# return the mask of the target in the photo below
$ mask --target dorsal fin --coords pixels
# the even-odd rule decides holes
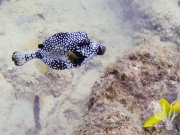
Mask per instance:
[[[44,46],[43,44],[38,44],[38,48],[42,49]]]
[[[35,39],[30,39],[28,42],[28,50],[33,53],[37,51],[39,47],[39,45],[42,45]]]

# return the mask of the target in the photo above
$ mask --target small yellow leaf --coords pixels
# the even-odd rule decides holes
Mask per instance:
[[[152,126],[156,124],[162,120],[166,117],[165,113],[162,111],[160,112],[159,112],[152,116],[144,123],[143,127],[148,127]]]
[[[160,99],[160,103],[163,113],[164,111],[167,117],[169,114],[169,112],[171,108],[171,106],[167,100],[163,98]]]
[[[172,107],[172,111],[179,112],[180,110],[180,99],[178,99],[174,104]]]

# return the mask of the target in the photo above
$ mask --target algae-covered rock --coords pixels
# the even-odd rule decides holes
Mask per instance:
[[[88,110],[84,117],[84,122],[74,131],[74,135],[85,134],[89,135],[100,134],[107,135],[111,134],[116,135],[128,135],[133,134],[137,135],[150,134],[174,134],[178,132],[177,128],[179,125],[174,121],[176,125],[168,132],[164,127],[162,122],[161,125],[149,128],[144,130],[142,127],[144,122],[152,115],[154,110],[150,107],[154,102],[159,101],[161,97],[165,97],[171,102],[176,98],[173,92],[175,86],[179,85],[180,80],[179,75],[180,69],[178,68],[180,55],[174,51],[172,47],[165,46],[149,45],[145,45],[136,48],[126,54],[122,57],[118,57],[116,61],[108,67],[106,69],[100,80],[95,83],[92,89],[92,92],[89,98],[87,105]]]

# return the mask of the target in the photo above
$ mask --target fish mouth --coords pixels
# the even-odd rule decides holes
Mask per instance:
[[[98,55],[104,55],[104,54],[106,51],[106,47],[102,45],[99,46],[99,50],[97,54]]]

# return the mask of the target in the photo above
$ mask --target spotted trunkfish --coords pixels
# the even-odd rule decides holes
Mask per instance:
[[[12,62],[13,60],[16,66],[21,66],[25,64],[27,62],[33,59],[39,59],[44,63],[45,63],[48,68],[51,68],[57,70],[61,70],[73,68],[78,67],[82,65],[88,61],[88,60],[97,55],[102,55],[106,52],[106,47],[103,45],[101,45],[91,41],[88,37],[87,33],[78,31],[79,32],[71,32],[73,33],[66,32],[58,33],[53,35],[48,38],[41,44],[37,44],[38,48],[38,50],[31,54],[27,54],[17,51],[14,52],[12,56]]]

